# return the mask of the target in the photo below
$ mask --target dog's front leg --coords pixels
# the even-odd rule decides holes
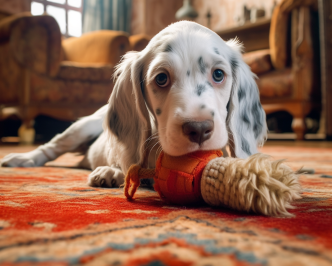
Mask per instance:
[[[102,167],[98,167],[89,175],[88,179],[88,183],[90,186],[97,187],[118,187],[122,184],[124,183],[124,175],[121,169],[114,166],[100,166]]]

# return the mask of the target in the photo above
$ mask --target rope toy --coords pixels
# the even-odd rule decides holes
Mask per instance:
[[[224,206],[240,211],[255,212],[261,214],[275,216],[293,216],[286,210],[293,208],[290,203],[294,200],[300,198],[301,188],[298,181],[298,174],[294,172],[286,165],[281,160],[277,161],[271,161],[267,155],[261,154],[255,154],[246,159],[230,158],[232,157],[223,158],[221,150],[215,150],[211,151],[199,151],[178,157],[174,157],[161,152],[157,160],[155,169],[144,169],[137,165],[132,165],[128,171],[125,181],[124,193],[128,200],[132,200],[136,191],[140,184],[140,179],[154,178],[154,188],[158,193],[162,200],[168,203],[183,205],[190,205],[204,202],[212,206]]]

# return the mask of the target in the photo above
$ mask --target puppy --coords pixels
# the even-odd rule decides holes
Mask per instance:
[[[85,156],[80,165],[93,170],[88,179],[89,185],[109,187],[122,185],[124,176],[131,164],[138,164],[153,168],[159,149],[173,156],[178,156],[200,150],[222,149],[229,144],[232,157],[245,158],[257,152],[257,147],[265,142],[267,130],[265,115],[260,102],[258,89],[254,80],[255,76],[242,60],[241,51],[242,47],[235,41],[224,42],[216,33],[194,22],[182,21],[170,25],[154,37],[142,52],[128,52],[117,67],[114,76],[116,82],[108,104],[90,116],[80,119],[61,134],[57,135],[49,142],[30,152],[19,154],[9,154],[1,162],[1,166],[16,167],[21,166],[26,167],[41,166],[65,153],[78,151],[84,144],[94,141],[85,152]]]

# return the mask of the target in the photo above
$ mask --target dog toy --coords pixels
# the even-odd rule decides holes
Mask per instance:
[[[155,169],[144,169],[137,165],[132,165],[128,171],[125,181],[124,193],[129,200],[133,199],[135,193],[140,184],[140,179],[154,178],[154,188],[158,193],[162,200],[168,203],[184,205],[196,204],[204,202],[212,206],[224,206],[241,211],[250,211],[262,214],[275,216],[279,215],[288,216],[292,216],[286,209],[293,208],[290,203],[294,200],[300,198],[300,192],[301,188],[298,182],[298,174],[294,172],[286,165],[280,161],[271,161],[267,155],[259,154],[253,155],[246,159],[230,158],[232,157],[222,158],[222,152],[218,150],[212,151],[199,151],[178,157],[174,157],[162,152],[160,154],[157,160]]]

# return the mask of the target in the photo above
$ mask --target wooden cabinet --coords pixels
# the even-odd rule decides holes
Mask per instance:
[[[230,28],[216,32],[223,40],[227,41],[236,37],[242,42],[244,43],[245,52],[247,52],[264,49],[269,49],[269,35],[271,19],[267,18],[262,18],[253,23],[249,22],[245,23],[244,25]]]

